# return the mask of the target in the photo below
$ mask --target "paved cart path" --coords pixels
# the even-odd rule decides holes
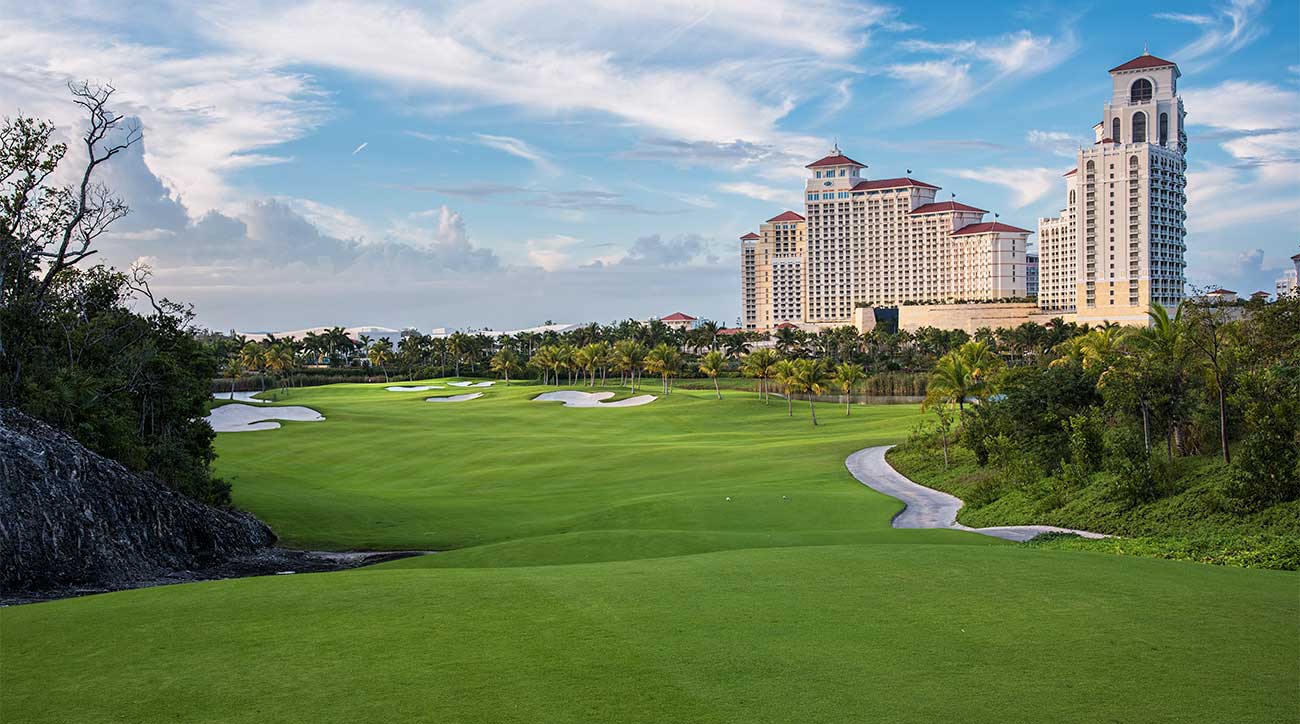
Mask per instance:
[[[972,528],[955,522],[957,514],[964,502],[952,495],[917,484],[894,470],[885,459],[885,452],[893,446],[879,446],[864,449],[854,453],[846,459],[846,467],[859,482],[877,491],[900,500],[906,504],[906,508],[892,519],[893,528],[944,528],[967,531],[1022,542],[1046,532],[1072,533],[1088,538],[1106,538],[1106,534],[1042,525],[1030,525]]]

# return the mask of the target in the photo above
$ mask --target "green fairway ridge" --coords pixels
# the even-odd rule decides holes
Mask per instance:
[[[376,384],[295,389],[278,403],[319,409],[326,421],[218,437],[218,473],[233,482],[237,502],[267,520],[290,545],[315,548],[424,549],[442,552],[354,571],[227,580],[130,591],[0,609],[0,684],[5,722],[138,721],[774,722],[923,721],[1082,722],[1285,722],[1300,708],[1300,578],[1296,574],[1030,547],[956,530],[897,530],[889,526],[901,503],[858,484],[845,467],[846,456],[862,448],[904,440],[920,414],[916,406],[860,406],[847,418],[842,406],[824,405],[813,428],[805,401],[789,417],[783,399],[766,406],[751,392],[679,389],[641,408],[586,409],[531,402],[540,391],[595,388],[497,384],[465,405],[426,405],[427,392],[393,393]]]

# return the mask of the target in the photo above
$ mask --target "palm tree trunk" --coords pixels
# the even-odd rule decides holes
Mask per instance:
[[[784,394],[787,400],[788,410],[788,416],[791,417],[793,416],[792,405],[792,395],[790,389],[787,384],[784,388]]]
[[[807,393],[807,398],[809,402],[812,419],[813,427],[818,425],[816,416],[815,411],[815,404],[813,400],[813,396],[812,392]]]
[[[718,384],[717,376],[715,375],[713,379],[715,386],[715,391],[718,400],[721,400],[720,390]]]
[[[851,398],[850,394],[845,396],[846,402],[846,417],[851,415]]]

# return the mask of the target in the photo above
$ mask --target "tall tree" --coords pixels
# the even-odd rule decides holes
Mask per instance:
[[[718,382],[718,376],[726,369],[726,357],[720,352],[715,350],[707,353],[700,360],[698,367],[700,371],[713,380],[715,387],[715,391],[718,401],[722,399]]]

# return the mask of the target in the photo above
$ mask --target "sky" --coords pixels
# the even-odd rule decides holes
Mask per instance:
[[[145,141],[109,163],[103,177],[133,208],[102,245],[105,264],[150,264],[156,292],[194,305],[198,322],[214,329],[273,332],[319,325],[512,329],[540,324],[658,317],[678,311],[735,325],[739,310],[738,237],[787,208],[802,211],[803,167],[837,144],[877,179],[907,172],[1025,229],[1059,212],[1076,147],[1087,143],[1110,92],[1107,70],[1149,50],[1180,65],[1189,132],[1187,277],[1194,285],[1269,291],[1300,246],[1300,3],[1257,0],[1161,3],[1020,1],[887,3],[828,0],[601,0],[411,3],[363,0],[37,3],[0,0],[0,114],[47,117],[72,138],[81,120],[67,97],[67,80],[112,83],[117,110],[143,125]]]

